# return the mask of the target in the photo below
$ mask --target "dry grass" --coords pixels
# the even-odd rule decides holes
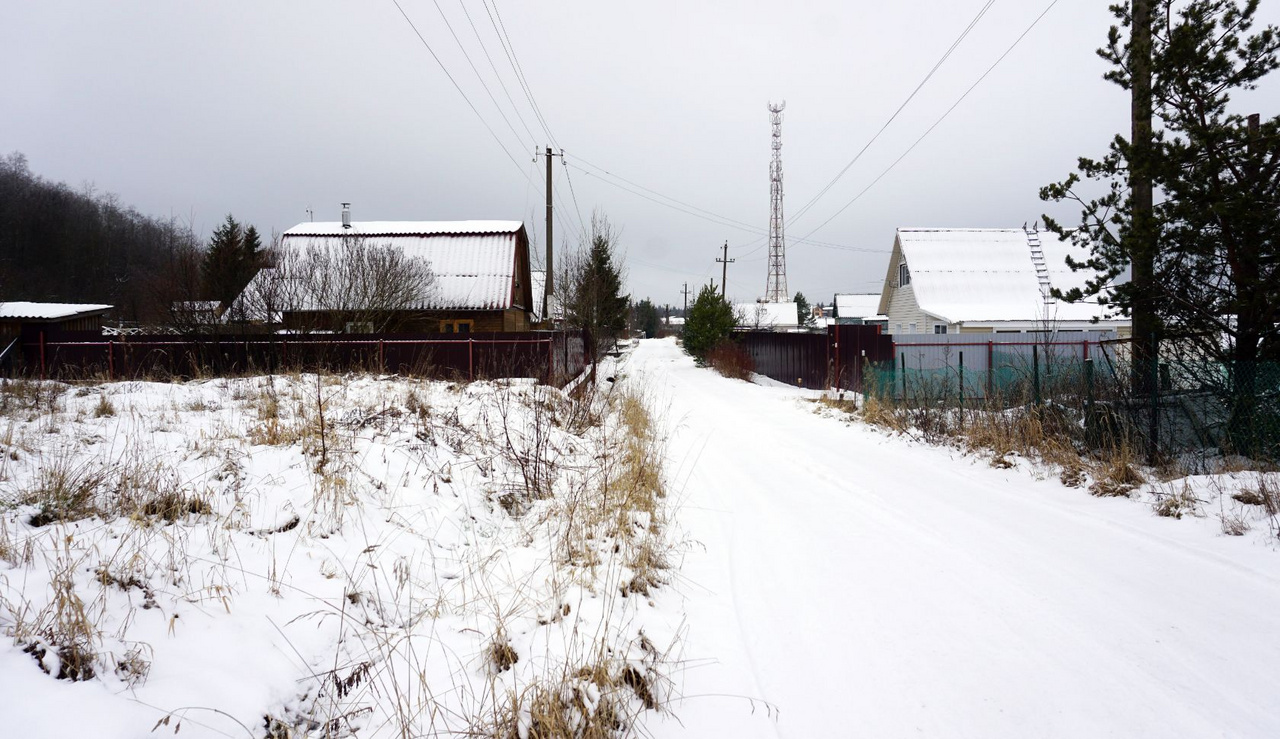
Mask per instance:
[[[61,523],[84,519],[101,513],[100,497],[110,478],[111,470],[95,459],[78,460],[69,450],[40,467],[34,487],[18,497],[23,505],[36,505],[40,509],[29,520],[30,525],[40,527],[56,522]]]
[[[1155,492],[1155,500],[1152,505],[1154,513],[1159,516],[1180,519],[1185,515],[1198,515],[1200,502],[1194,494],[1189,484],[1184,483],[1181,489],[1175,490],[1171,484],[1166,490]]]

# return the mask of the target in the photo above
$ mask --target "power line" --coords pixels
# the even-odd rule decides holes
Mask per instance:
[[[532,132],[509,92],[501,74],[498,70],[480,33],[474,23],[466,7],[464,0],[458,0],[463,12],[495,76],[503,92],[530,140],[536,142],[536,137]]]
[[[464,100],[494,140],[504,152],[520,174],[528,179],[519,163],[503,143],[463,90],[410,18],[397,0],[392,1],[422,44],[427,50],[454,87]]]
[[[565,164],[564,170],[566,179],[568,184],[579,222],[582,228],[584,235],[587,230],[585,222],[582,217],[581,209],[578,203],[567,164],[564,161],[564,154],[562,151],[562,164]]]
[[[567,162],[566,167],[575,168],[585,175],[654,203],[718,225],[752,233],[767,239],[767,230],[687,204],[639,185],[634,185],[645,193],[606,178],[597,173]],[[886,250],[861,248],[801,238],[792,241],[833,249],[881,253]],[[626,182],[631,182],[594,165],[591,165],[610,177]],[[673,202],[665,202],[649,195],[644,192],[649,192]],[[731,246],[731,249],[743,248],[757,242],[754,240],[745,245]],[[572,155],[567,155],[581,161],[586,161]]]
[[[851,200],[820,224],[806,234],[806,238],[825,226],[851,206],[864,195],[907,156],[962,103],[974,89],[1005,59],[1049,12],[1060,0],[1053,0],[1014,41],[952,105],[904,152]]]
[[[537,119],[553,145],[557,148],[561,148],[551,131],[538,105],[522,69],[499,12],[496,0],[482,0],[487,14],[503,48],[509,63]]]
[[[489,98],[512,133],[521,148],[526,147],[526,143],[506,116],[498,102],[472,60],[468,52],[456,33],[440,5],[438,0],[432,0],[439,14],[461,52]],[[536,140],[531,135],[529,144],[536,144]]]
[[[802,217],[826,194],[878,139],[948,59],[977,25],[996,0],[988,0],[916,87],[874,135],[840,171],[812,198],[788,220],[788,226]]]

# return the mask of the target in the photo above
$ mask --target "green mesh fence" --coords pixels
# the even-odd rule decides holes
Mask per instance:
[[[1106,419],[1099,427],[1106,429],[1096,443],[1107,443],[1106,433],[1127,434],[1137,439],[1151,457],[1203,454],[1241,454],[1258,460],[1280,461],[1280,362],[1224,363],[1164,355],[1136,376],[1125,352],[1105,352],[1086,359],[1080,354],[1055,356],[1050,352],[1003,351],[997,348],[977,368],[964,364],[957,355],[941,362],[935,357],[914,358],[909,352],[899,353],[897,360],[866,367],[864,391],[891,405],[913,409],[967,409],[993,411],[1051,406],[1069,412],[1085,426],[1093,419]]]

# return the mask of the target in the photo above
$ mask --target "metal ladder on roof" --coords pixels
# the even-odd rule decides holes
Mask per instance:
[[[1056,304],[1056,300],[1051,293],[1051,284],[1047,264],[1038,232],[1038,228],[1034,226],[1029,228],[1024,225],[1024,230],[1030,251],[1032,261],[1036,271],[1042,296],[1047,305]]]

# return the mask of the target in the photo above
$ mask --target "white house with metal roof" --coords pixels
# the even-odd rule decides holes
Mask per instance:
[[[877,312],[887,315],[888,331],[893,334],[992,333],[1038,331],[1103,331],[1128,336],[1130,322],[1095,302],[1069,303],[1054,299],[1049,291],[1054,287],[1064,291],[1084,284],[1087,274],[1071,270],[1066,260],[1070,245],[1051,233],[1019,228],[1006,229],[898,228]]]
[[[534,287],[530,269],[528,237],[521,221],[383,221],[351,222],[346,211],[342,222],[306,222],[293,227],[281,234],[280,251],[301,253],[338,247],[347,239],[361,239],[372,246],[389,246],[401,249],[406,256],[426,262],[434,276],[433,285],[419,305],[414,306],[412,319],[406,325],[406,330],[439,332],[528,331],[532,319]],[[316,326],[314,305],[319,301],[308,300],[305,289],[272,289],[274,283],[286,282],[291,278],[278,269],[262,269],[233,305],[231,314],[259,322]],[[288,296],[274,300],[264,300],[262,296]],[[335,317],[334,326],[341,329],[341,322]]]

